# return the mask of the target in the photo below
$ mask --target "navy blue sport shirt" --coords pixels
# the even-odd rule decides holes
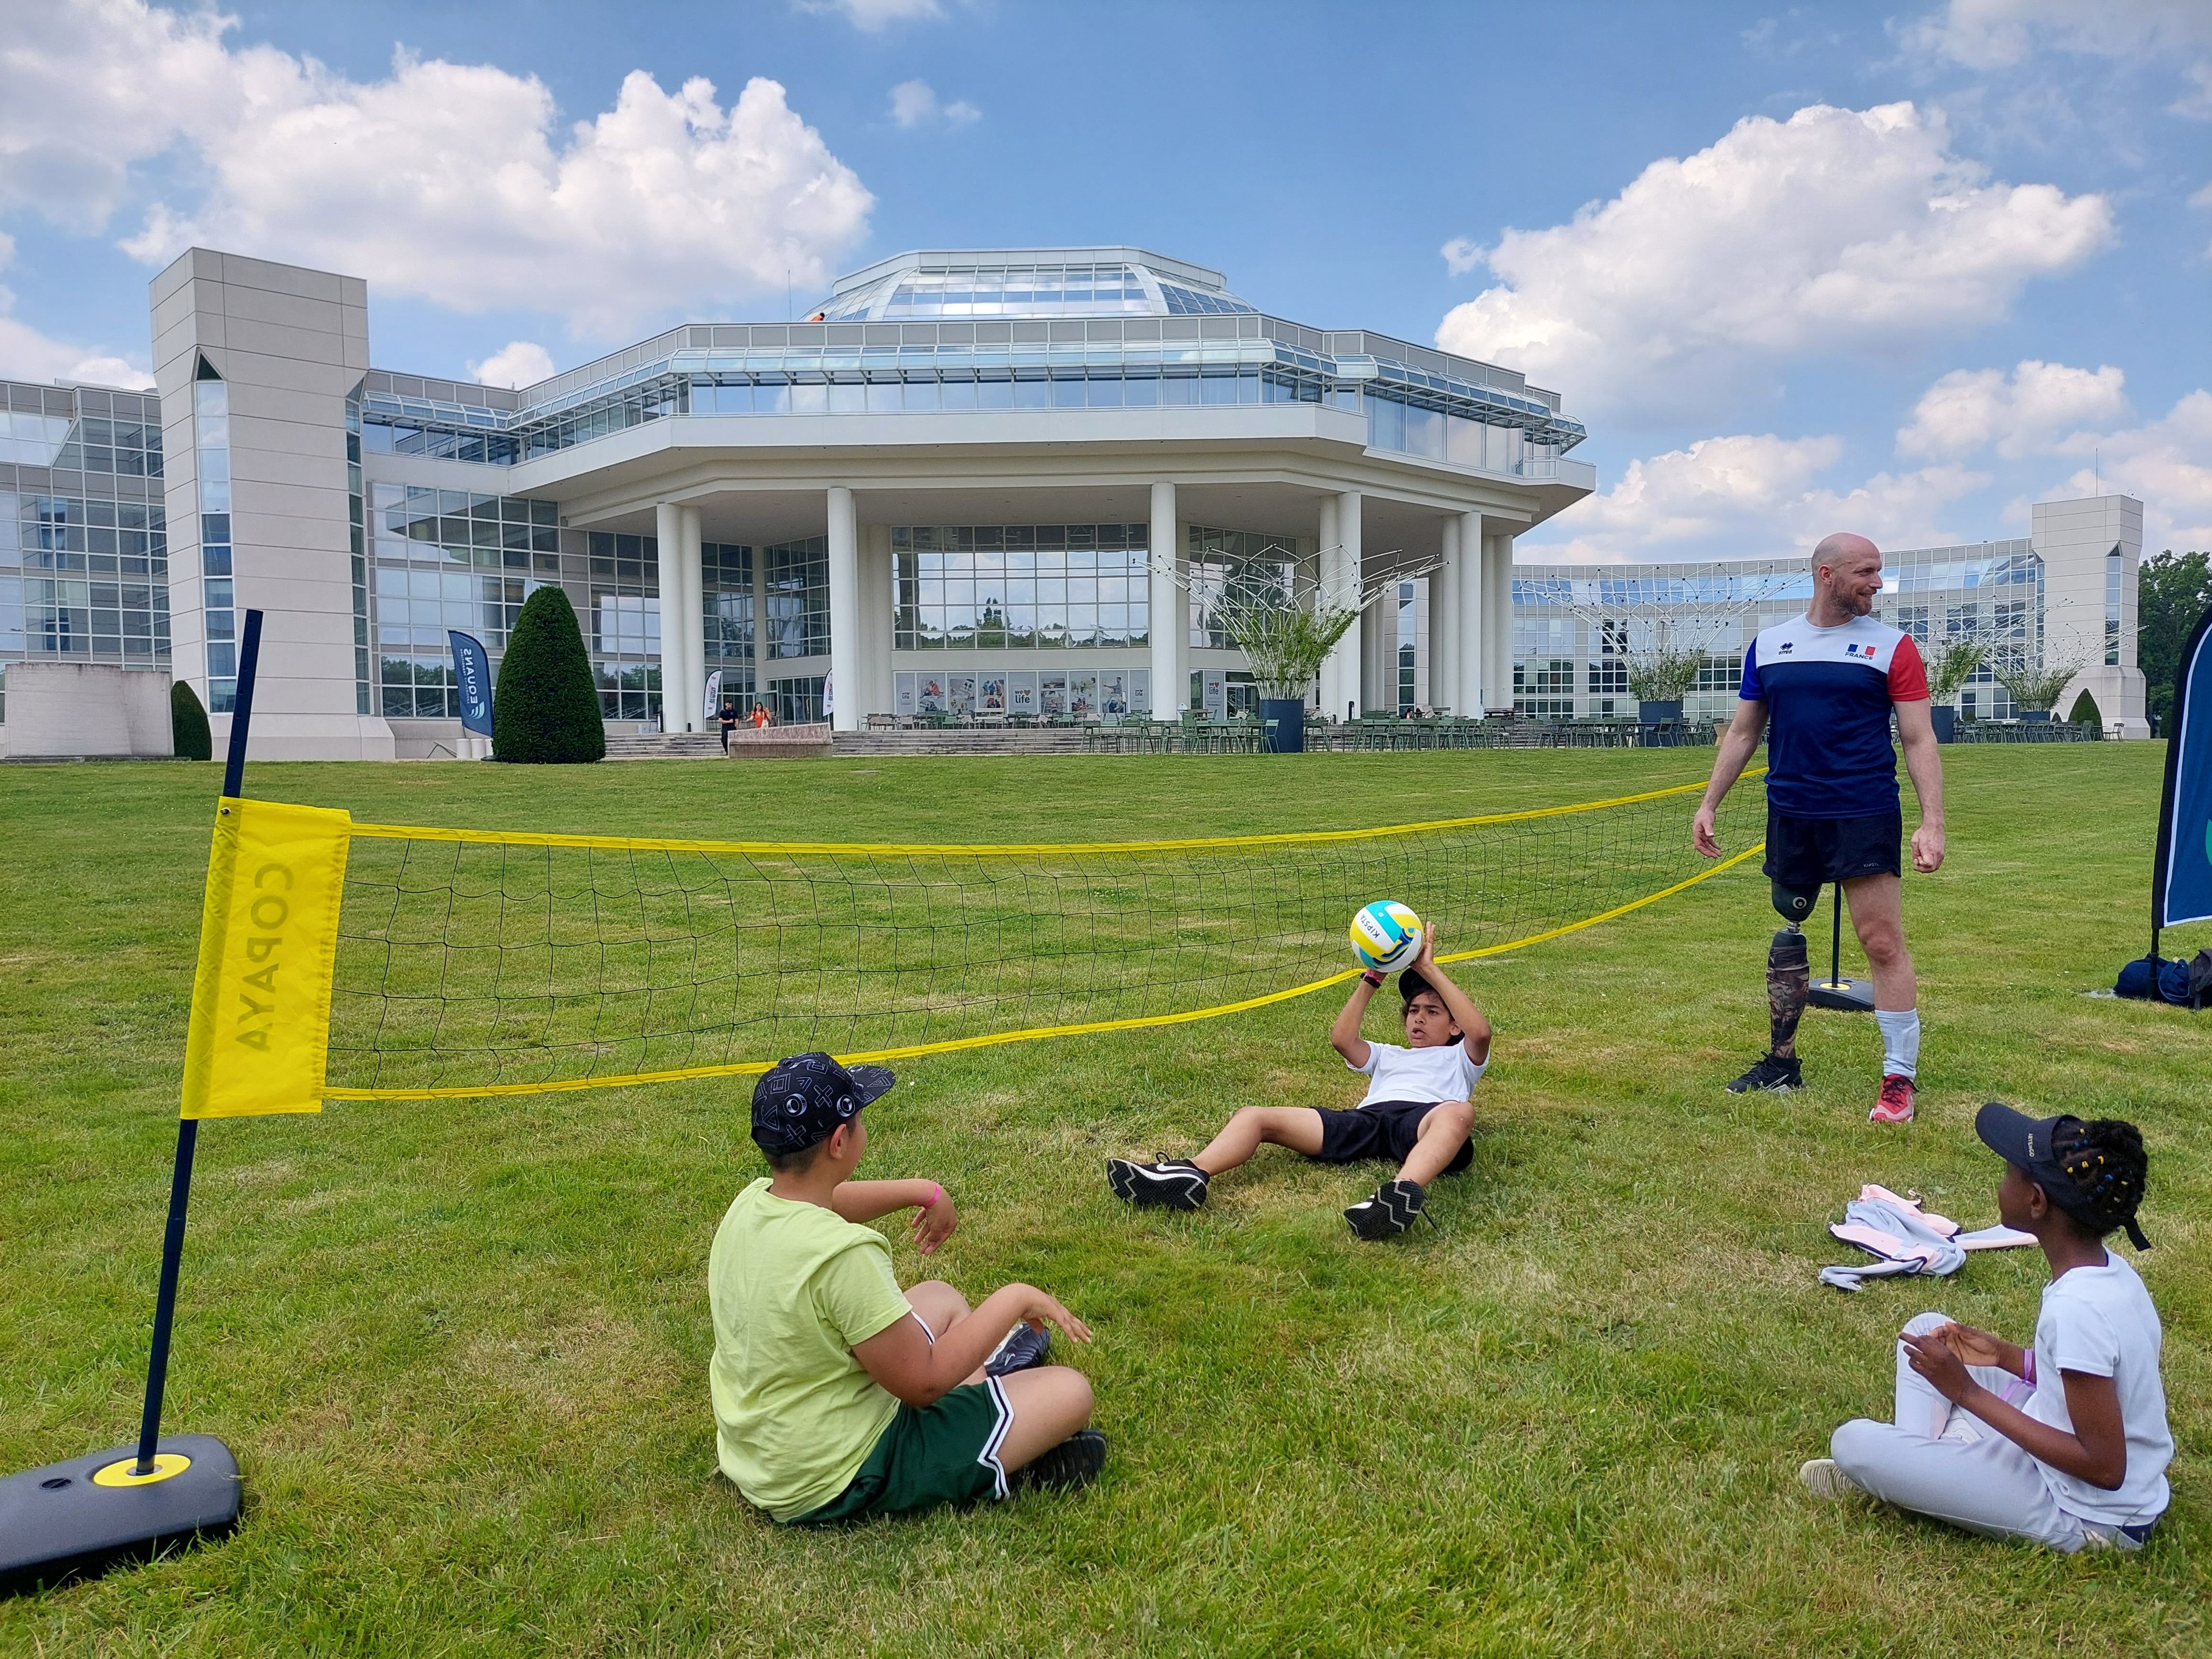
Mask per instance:
[[[1791,817],[1827,819],[1875,816],[1899,809],[1899,797],[1889,727],[1893,704],[1929,699],[1923,661],[1912,638],[1868,616],[1833,628],[1817,628],[1802,614],[1761,631],[1746,653],[1740,692],[1741,701],[1765,702],[1769,711],[1767,796],[1771,807]]]

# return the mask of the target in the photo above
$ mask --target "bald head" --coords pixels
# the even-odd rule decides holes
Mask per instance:
[[[1881,556],[1880,550],[1869,538],[1850,532],[1837,532],[1826,537],[1817,545],[1811,556],[1811,568],[1816,572],[1824,565],[1838,567],[1854,560],[1870,558],[1879,562]]]
[[[1881,591],[1881,553],[1868,538],[1847,532],[1837,532],[1820,540],[1810,558],[1815,600],[1808,614],[1818,626],[1833,626],[1854,617],[1869,615]]]

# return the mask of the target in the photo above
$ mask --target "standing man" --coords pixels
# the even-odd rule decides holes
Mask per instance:
[[[1856,935],[1872,968],[1885,1073],[1870,1121],[1900,1124],[1912,1120],[1920,1029],[1914,968],[1904,939],[1901,912],[1902,815],[1888,726],[1893,713],[1922,817],[1911,842],[1915,869],[1934,872],[1946,855],[1941,770],[1923,661],[1913,640],[1870,615],[1881,589],[1881,553],[1868,538],[1842,532],[1820,541],[1812,556],[1814,596],[1808,613],[1759,632],[1745,657],[1738,709],[1719,746],[1716,766],[1692,825],[1692,842],[1704,856],[1718,857],[1716,811],[1754,751],[1771,716],[1765,870],[1775,906],[1790,925],[1773,937],[1768,963],[1771,1049],[1728,1089],[1733,1092],[1802,1087],[1795,1038],[1810,986],[1805,939],[1798,928],[1828,881],[1842,884]]]

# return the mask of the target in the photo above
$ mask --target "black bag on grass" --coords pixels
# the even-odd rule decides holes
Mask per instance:
[[[2115,986],[2115,994],[2123,998],[2157,1000],[2171,1005],[2200,1010],[2212,1001],[2212,949],[2205,949],[2191,959],[2147,957],[2130,963],[2121,969]]]

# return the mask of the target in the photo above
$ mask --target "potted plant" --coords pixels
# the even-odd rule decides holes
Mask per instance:
[[[1630,692],[1639,700],[1639,720],[1646,725],[1680,721],[1686,696],[1695,689],[1706,659],[1705,652],[1671,646],[1658,647],[1633,655],[1627,665],[1626,678]]]
[[[1249,567],[1210,600],[1208,619],[1244,653],[1260,693],[1258,714],[1262,725],[1262,753],[1295,753],[1304,751],[1304,697],[1333,649],[1358,618],[1364,606],[1357,603],[1335,602],[1318,594],[1311,609],[1300,606],[1279,581],[1267,579]]]
[[[2076,660],[2051,665],[2023,661],[1998,665],[1993,671],[1999,684],[2003,686],[2024,724],[2048,724],[2053,706],[2083,665]]]
[[[1936,650],[1926,666],[1931,702],[1930,715],[1938,743],[1948,744],[1954,741],[1958,713],[1954,700],[1985,660],[1985,649],[1978,641],[1960,637]]]

